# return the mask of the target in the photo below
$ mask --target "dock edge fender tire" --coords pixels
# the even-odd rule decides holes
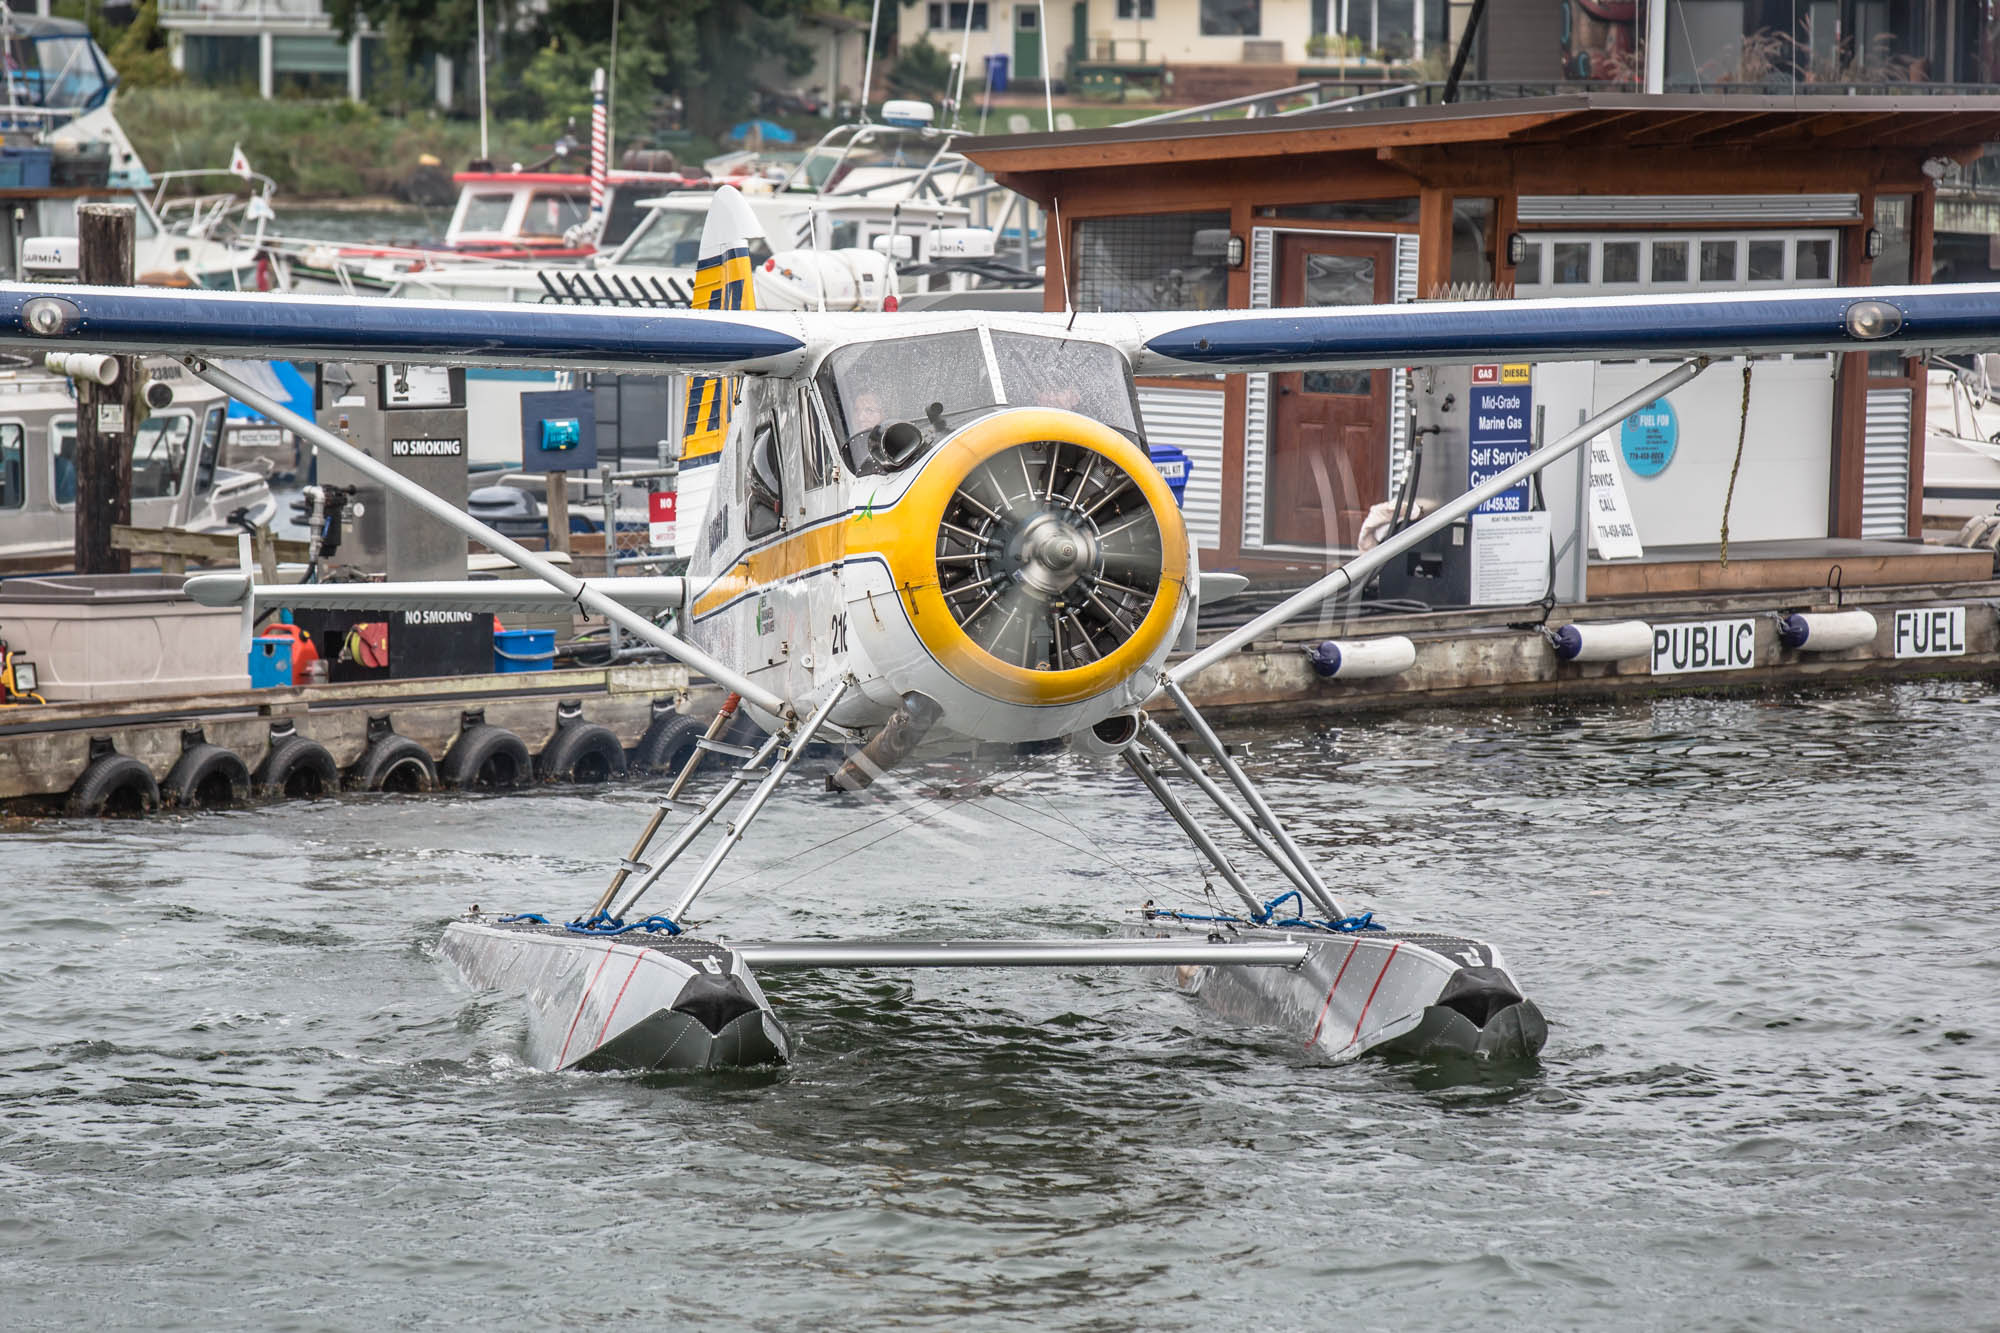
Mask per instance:
[[[87,767],[67,794],[64,810],[67,815],[92,817],[141,815],[157,811],[160,801],[159,788],[149,769],[134,757],[114,753],[101,755]]]
[[[625,752],[615,733],[605,726],[583,722],[573,722],[560,728],[537,760],[537,770],[542,781],[599,784],[626,773]]]
[[[298,799],[311,799],[335,793],[340,789],[341,777],[337,763],[325,747],[306,737],[294,735],[279,742],[271,748],[253,776],[253,789],[260,795]]]
[[[250,789],[250,771],[241,757],[222,747],[206,742],[191,746],[184,751],[160,786],[161,800],[172,809],[222,809],[239,808],[247,802]]]
[[[481,724],[464,729],[438,766],[439,775],[445,785],[455,788],[507,789],[524,785],[532,780],[534,770],[530,754],[524,742],[512,732],[494,725]]]
[[[655,720],[629,757],[629,767],[635,772],[649,774],[677,774],[695,750],[697,740],[705,734],[706,728],[687,715],[669,714]]]
[[[391,733],[383,736],[366,749],[346,775],[346,785],[352,789],[408,794],[432,791],[437,785],[437,770],[427,750],[413,739]]]

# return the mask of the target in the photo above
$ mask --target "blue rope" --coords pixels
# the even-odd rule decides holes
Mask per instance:
[[[614,936],[642,929],[650,933],[656,933],[663,930],[674,937],[682,934],[682,928],[666,915],[653,915],[628,924],[623,919],[611,916],[607,911],[600,910],[589,918],[581,918],[565,923],[565,928],[570,932],[594,936]]]
[[[545,925],[549,924],[546,917],[537,913],[521,913],[500,918],[499,923],[506,924],[520,922],[531,922],[536,924]]]
[[[1275,914],[1278,907],[1290,900],[1297,904],[1297,911],[1304,912],[1305,905],[1298,891],[1294,890],[1280,895],[1264,904],[1262,910],[1249,919],[1230,915],[1206,915],[1149,907],[1145,909],[1148,917],[1162,917],[1187,922],[1254,925],[1277,929],[1308,929],[1339,933],[1358,933],[1368,931],[1383,931],[1387,928],[1374,922],[1372,911],[1337,919],[1316,919],[1300,915],[1277,919]]]

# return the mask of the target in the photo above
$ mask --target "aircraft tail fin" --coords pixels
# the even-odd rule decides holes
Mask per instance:
[[[741,311],[755,309],[750,241],[764,235],[761,224],[735,187],[724,186],[717,188],[703,228],[691,302],[694,309]],[[684,462],[719,452],[728,428],[730,387],[726,377],[689,376],[682,444]]]

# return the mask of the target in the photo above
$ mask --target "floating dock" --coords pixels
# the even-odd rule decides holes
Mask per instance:
[[[2000,668],[2000,580],[1986,579],[1874,586],[1621,597],[1574,607],[1520,607],[1305,619],[1222,660],[1193,679],[1189,696],[1212,717],[1255,723],[1426,706],[1512,704],[1658,693],[1800,688],[1932,676],[1980,676]],[[19,813],[137,813],[153,805],[112,800],[80,786],[111,757],[128,758],[158,789],[158,804],[227,805],[341,788],[419,790],[458,785],[509,787],[540,780],[606,780],[623,775],[682,711],[705,719],[715,706],[705,682],[674,663],[248,690],[115,702],[81,701],[0,710],[0,807]],[[1866,641],[1823,651],[1825,641],[1788,646],[1787,619],[1860,611],[1870,618]],[[1636,626],[1641,652],[1609,660],[1564,659],[1561,631]],[[272,771],[273,761],[302,738],[324,749],[331,764],[308,775]],[[463,748],[480,728],[484,746],[502,745],[515,767],[467,773]],[[1986,553],[1947,549],[1925,561],[1941,573],[1988,570]],[[1323,675],[1329,642],[1368,669]],[[186,766],[198,751],[209,781],[191,780]]]

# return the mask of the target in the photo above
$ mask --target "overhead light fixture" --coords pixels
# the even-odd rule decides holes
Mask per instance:
[[[1506,246],[1506,256],[1509,266],[1518,266],[1524,261],[1526,254],[1526,244],[1525,237],[1519,232],[1509,233]]]
[[[1864,238],[1864,253],[1867,258],[1872,260],[1880,256],[1884,247],[1884,238],[1882,233],[1879,229],[1871,227],[1866,232]]]
[[[1228,239],[1226,247],[1226,258],[1228,266],[1232,268],[1238,268],[1243,264],[1245,256],[1245,244],[1242,236],[1231,234]]]

